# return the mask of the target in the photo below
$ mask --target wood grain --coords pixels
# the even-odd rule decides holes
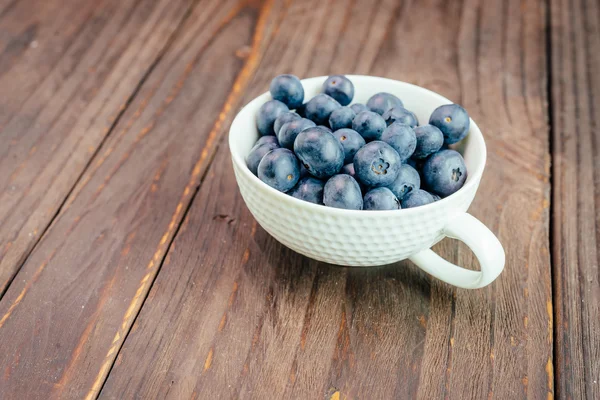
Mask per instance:
[[[597,73],[600,68],[600,4],[595,1],[569,2],[556,0],[551,2],[552,105],[553,143],[553,246],[556,329],[556,362],[557,394],[564,399],[600,399],[600,259],[599,246],[600,208],[600,108],[597,103],[600,98],[600,78]]]
[[[25,263],[0,303],[0,398],[95,398],[143,301],[173,237],[215,151],[218,131],[230,114],[256,65],[257,56],[262,48],[262,35],[270,35],[272,30],[266,17],[258,21],[260,11],[256,5],[233,1],[225,2],[214,0],[195,7],[165,53],[139,89],[136,96],[72,192],[50,228]],[[146,43],[137,50],[146,51],[155,44]]]
[[[465,105],[486,136],[489,154],[486,172],[471,212],[497,233],[507,252],[507,270],[493,286],[477,291],[457,290],[428,277],[408,262],[374,269],[339,268],[309,260],[281,246],[257,225],[238,194],[226,146],[222,146],[168,253],[163,266],[101,392],[101,398],[398,398],[552,398],[554,391],[552,355],[553,318],[549,248],[549,135],[546,104],[545,7],[540,1],[380,2],[357,1],[347,2],[292,2],[281,16],[282,21],[248,89],[245,102],[266,89],[273,74],[288,72],[309,76],[343,72],[379,75],[421,84]],[[463,246],[448,240],[435,247],[446,259],[477,269],[473,255]]]
[[[140,2],[135,0],[67,1],[36,1],[24,0],[1,7],[0,22],[0,154],[0,297],[60,209],[62,204],[136,92],[139,84],[164,52],[171,36],[184,17],[191,4],[186,0],[171,1],[155,0]]]

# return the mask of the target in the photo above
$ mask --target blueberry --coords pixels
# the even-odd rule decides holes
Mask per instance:
[[[279,144],[278,140],[276,136],[261,136],[254,145],[253,147],[257,147],[260,145],[267,143],[273,143],[279,146]]]
[[[306,177],[301,179],[295,187],[288,192],[291,196],[302,200],[317,204],[323,204],[323,197],[324,187],[325,183],[322,181],[313,177]]]
[[[443,134],[445,144],[453,144],[458,142],[468,135],[470,124],[470,119],[468,114],[464,108],[457,104],[450,104],[441,106],[434,110],[430,117],[429,123],[439,128]]]
[[[398,107],[403,107],[403,102],[397,97],[389,93],[382,92],[374,95],[369,99],[366,105],[369,110],[377,113],[383,115],[387,111],[393,108]]]
[[[301,118],[297,113],[289,111],[281,114],[277,117],[274,123],[274,131],[276,136],[278,136],[281,128],[285,123]]]
[[[332,129],[327,126],[323,125],[318,125],[318,127],[323,129],[331,133],[333,132]]]
[[[430,194],[434,200],[434,202],[441,200],[441,197],[438,195],[434,193],[430,193]]]
[[[344,164],[352,163],[355,155],[358,150],[366,143],[363,137],[355,131],[351,129],[340,129],[332,133],[340,142],[344,150],[345,157],[344,160]]]
[[[310,174],[306,168],[301,162],[300,164],[300,179],[310,176]]]
[[[432,125],[425,125],[414,128],[414,130],[417,140],[417,145],[412,158],[423,159],[436,152],[442,147],[444,139],[441,131],[436,127]]]
[[[401,203],[403,208],[410,208],[422,206],[434,202],[433,197],[428,192],[424,190],[418,189],[410,193],[403,199]]]
[[[287,149],[278,148],[271,151],[264,156],[260,162],[258,168],[258,178],[270,186],[282,192],[286,192],[294,187],[298,181],[300,176],[300,165],[296,157],[293,152]]]
[[[345,209],[361,210],[363,206],[363,202],[362,193],[358,184],[354,178],[346,174],[340,174],[334,176],[327,181],[324,188],[324,192],[323,201],[326,206]]]
[[[265,103],[261,106],[256,117],[258,131],[262,136],[271,135],[275,135],[274,128],[274,123],[278,116],[283,113],[289,111],[285,104],[277,100],[270,100]]]
[[[401,209],[400,202],[396,196],[388,188],[382,187],[372,189],[365,194],[363,202],[363,210],[396,210]]]
[[[406,159],[406,164],[407,164],[414,168],[415,170],[420,171],[421,171],[425,161],[426,160],[416,159],[412,157],[407,160]]]
[[[396,107],[389,110],[383,114],[383,118],[388,126],[394,123],[394,122],[398,122],[403,124],[408,125],[413,128],[418,126],[418,119],[414,113],[402,107]]]
[[[258,166],[263,157],[272,150],[280,147],[277,143],[269,142],[270,143],[256,144],[251,150],[246,159],[246,163],[251,172],[255,175],[257,175]],[[267,136],[270,137],[275,137],[271,136]]]
[[[336,100],[325,94],[321,93],[312,98],[306,105],[305,111],[306,117],[314,121],[318,125],[323,125],[327,124],[330,116],[332,112],[341,106]]]
[[[387,186],[394,194],[397,198],[401,200],[412,191],[420,189],[421,181],[419,174],[414,168],[407,164],[402,164],[399,170],[398,176],[391,185]]]
[[[337,109],[332,112],[329,118],[329,125],[334,131],[339,129],[346,128],[351,128],[353,119],[356,115],[354,111],[349,107],[344,106]]]
[[[295,111],[297,114],[304,118],[306,118],[306,107],[307,103],[304,103],[296,108]]]
[[[356,177],[354,165],[355,164],[351,163],[343,166],[342,171],[341,169],[340,174],[347,174],[351,176],[357,180],[357,184],[358,183],[362,193],[364,194],[368,192],[369,188],[360,182]]]
[[[402,162],[404,162],[411,157],[415,150],[417,142],[415,132],[410,126],[399,123],[393,123],[385,129],[381,137],[381,140],[387,143],[395,149],[400,156]]]
[[[299,133],[305,129],[316,126],[315,123],[310,120],[305,118],[301,118],[285,123],[280,130],[277,137],[282,148],[283,147],[293,150],[294,141]]]
[[[299,133],[294,143],[294,150],[299,159],[312,175],[320,179],[328,178],[338,173],[342,169],[344,158],[344,151],[342,146],[333,134],[320,127],[311,127]]]
[[[374,112],[368,111],[363,111],[355,117],[352,124],[352,128],[360,134],[367,141],[380,140],[382,134],[386,127],[386,123],[380,115]]]
[[[432,155],[426,162],[423,168],[423,176],[425,185],[428,189],[442,197],[446,197],[458,191],[464,184],[467,177],[467,172],[465,163],[461,154],[454,150],[442,150]]]
[[[353,160],[356,176],[360,182],[369,187],[376,187],[387,186],[393,183],[398,175],[401,163],[399,155],[391,146],[384,142],[378,141],[374,141],[363,146],[356,154]]]
[[[366,111],[370,111],[367,107],[366,105],[360,103],[356,103],[349,106],[355,113],[355,114],[359,114],[361,112]]]
[[[304,99],[304,90],[301,82],[295,75],[284,74],[276,77],[271,81],[270,88],[270,92],[273,99],[281,101],[291,109],[293,109],[301,105]]]
[[[353,177],[355,177],[355,173],[354,164],[352,163],[350,163],[343,166],[340,172],[342,174],[347,174]]]
[[[323,92],[331,97],[337,101],[343,106],[349,105],[353,98],[354,94],[354,86],[350,80],[343,75],[334,75],[327,78],[323,85]]]

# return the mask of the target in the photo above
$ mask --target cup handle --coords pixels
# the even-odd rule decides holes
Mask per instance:
[[[408,258],[420,268],[431,275],[445,282],[458,287],[468,289],[482,288],[495,280],[504,269],[505,261],[505,252],[497,237],[479,220],[467,213],[462,213],[448,223],[443,230],[445,236],[461,240],[473,251],[480,264],[480,271],[469,270],[450,263],[442,258],[430,249],[424,250]]]

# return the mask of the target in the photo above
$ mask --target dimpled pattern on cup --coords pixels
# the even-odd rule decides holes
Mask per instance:
[[[454,216],[467,210],[476,193],[485,161],[485,146],[480,132],[474,122],[471,127],[471,135],[467,138],[463,151],[469,173],[465,186],[452,196],[432,204],[414,209],[387,211],[359,211],[335,209],[302,201],[270,188],[251,173],[242,161],[258,136],[250,119],[250,126],[245,126],[257,108],[270,98],[268,93],[257,98],[242,110],[232,125],[230,136],[230,145],[236,179],[245,203],[260,225],[276,239],[286,246],[311,258],[334,264],[350,266],[370,266],[388,264],[401,260],[430,247],[443,238],[442,229]],[[356,87],[355,102],[365,102],[372,94],[382,91],[388,91],[400,97],[409,109],[413,109],[420,119],[427,120],[429,113],[438,106],[450,102],[437,94],[405,83],[372,77],[350,76]],[[308,96],[314,95],[326,77],[304,80],[303,85]]]

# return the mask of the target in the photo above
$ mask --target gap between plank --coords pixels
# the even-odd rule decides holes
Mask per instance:
[[[557,312],[560,306],[555,303],[555,298],[554,293],[557,293],[556,283],[554,271],[555,266],[554,251],[555,240],[554,235],[554,176],[553,169],[555,151],[553,110],[554,106],[553,95],[553,63],[552,40],[552,0],[545,0],[545,18],[546,26],[545,33],[546,77],[546,98],[548,123],[548,150],[551,164],[549,170],[549,184],[550,186],[549,197],[549,250],[551,288],[551,294],[553,306],[553,321],[552,325],[553,329],[552,361],[553,369],[553,394],[555,398],[557,397],[558,383],[558,375],[556,372],[557,336]]]
[[[162,59],[174,41],[185,22],[190,16],[198,1],[199,0],[195,0],[188,8],[184,14],[178,26],[169,37],[165,44],[143,75],[125,102],[125,106],[120,109],[115,119],[89,159],[71,187],[66,194],[60,204],[31,248],[24,256],[5,286],[4,290],[0,292],[0,301],[3,298],[22,268],[27,262],[33,252],[52,226],[64,207],[67,201],[81,180],[85,173],[103,148],[106,142],[137,95],[145,82]]]

